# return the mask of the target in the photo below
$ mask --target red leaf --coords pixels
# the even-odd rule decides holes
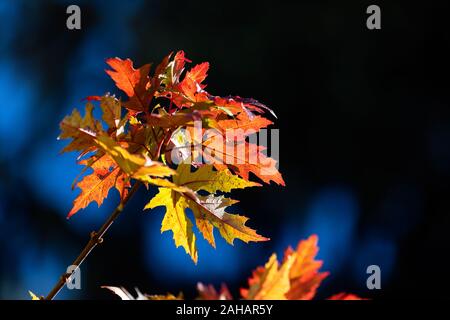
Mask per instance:
[[[105,70],[108,75],[115,81],[117,87],[126,93],[130,100],[125,103],[126,108],[136,111],[145,111],[148,107],[152,97],[151,93],[147,90],[148,88],[149,80],[148,76],[150,68],[150,64],[147,64],[138,69],[134,69],[133,62],[129,59],[123,60],[119,58],[111,58],[106,60],[106,63],[114,70]]]
[[[341,293],[336,294],[332,296],[327,300],[366,300],[356,295],[343,292]]]
[[[204,62],[195,66],[189,71],[186,73],[186,77],[200,84],[205,80],[207,76],[207,72],[209,68],[209,64],[208,62]]]

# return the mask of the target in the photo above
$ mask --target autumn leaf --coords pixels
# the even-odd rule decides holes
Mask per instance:
[[[160,114],[149,114],[146,119],[148,125],[157,126],[163,128],[171,128],[181,126],[185,126],[194,121],[196,117],[192,114],[181,113],[173,114],[169,114],[165,112]]]
[[[100,106],[103,112],[102,119],[107,123],[110,128],[118,128],[120,123],[121,117],[121,101],[116,98],[112,96],[106,95],[100,98]]]
[[[242,189],[255,186],[261,186],[260,184],[242,179],[237,176],[232,174],[229,170],[214,171],[212,165],[203,165],[195,171],[191,173],[191,164],[182,163],[178,165],[177,174],[174,179],[175,184],[184,186],[196,191],[203,190],[212,193],[216,193],[217,191],[230,192],[234,189]]]
[[[30,295],[32,300],[41,300],[40,298],[31,291],[28,291],[29,295]]]
[[[254,271],[252,276],[249,280],[249,289],[241,289],[241,294],[244,299],[251,300],[286,300],[286,294],[290,289],[290,279],[289,274],[296,257],[296,254],[292,254],[284,261],[280,267],[275,254],[273,254],[263,268],[259,268]]]
[[[177,169],[177,173],[173,180],[174,188],[159,188],[159,192],[143,209],[150,209],[160,206],[166,206],[166,213],[162,225],[161,232],[172,230],[176,246],[182,246],[196,263],[198,256],[196,245],[196,238],[192,229],[193,225],[191,220],[185,215],[185,211],[188,207],[193,211],[197,226],[207,241],[215,248],[215,242],[213,232],[214,226],[218,229],[222,237],[230,244],[237,238],[245,242],[269,240],[259,235],[252,229],[244,226],[248,218],[239,215],[226,213],[224,208],[236,202],[230,199],[222,197],[216,197],[212,194],[205,198],[199,197],[195,192],[202,190],[212,193],[219,191],[228,192],[234,189],[238,189],[259,185],[252,182],[246,181],[236,176],[231,175],[230,171],[213,171],[212,166],[204,166],[191,173],[191,166],[186,164],[180,164]]]
[[[273,254],[265,265],[257,268],[248,280],[248,288],[241,288],[240,292],[243,299],[250,300],[283,300],[312,299],[315,297],[316,287],[312,288],[308,282],[295,282],[300,278],[310,275],[318,276],[325,274],[318,272],[323,262],[315,260],[318,250],[317,243],[318,239],[316,235],[312,235],[308,239],[300,241],[295,252],[290,246],[285,252],[284,258],[281,264],[277,260],[276,254]],[[213,285],[206,285],[200,282],[197,284],[198,300],[232,300],[233,298],[226,284],[222,284],[220,290],[216,290]],[[343,292],[332,296],[327,300],[365,300],[356,295]],[[177,297],[171,294],[151,296],[142,294],[138,291],[138,296],[144,297],[147,299],[158,299],[162,300],[183,299],[181,292]],[[124,288],[112,287],[105,287],[111,290],[125,300],[133,298]],[[304,294],[301,296],[290,296],[289,293],[293,290],[292,284],[299,285],[305,285],[305,289],[299,290]],[[295,286],[295,290],[300,289]]]
[[[93,168],[93,173],[84,177],[77,185],[82,191],[74,201],[73,206],[67,217],[69,218],[81,209],[86,208],[91,202],[95,201],[100,206],[112,187],[116,187],[122,199],[126,196],[127,190],[130,186],[129,178],[133,178],[148,183],[152,182],[153,177],[168,177],[175,172],[168,167],[135,154],[131,154],[117,142],[107,136],[100,136],[96,137],[91,137],[96,145],[98,147],[106,153],[91,162],[83,161],[79,162]]]
[[[125,173],[135,179],[145,182],[151,182],[150,176],[157,177],[167,177],[173,175],[174,171],[168,167],[137,154],[132,154],[126,149],[121,146],[118,142],[107,136],[99,136],[95,138],[96,145],[110,155],[121,169]]]
[[[186,74],[185,78],[189,78],[190,79],[200,86],[205,79],[206,79],[208,70],[209,68],[209,64],[208,62],[205,62],[198,64],[189,70]],[[201,85],[202,89],[205,87]]]
[[[324,279],[328,276],[328,272],[319,272],[319,270],[322,266],[322,261],[314,260],[317,254],[319,249],[317,245],[318,239],[317,235],[311,235],[308,239],[300,241],[295,252],[289,247],[285,252],[285,259],[294,253],[296,254],[296,258],[290,273],[291,284],[291,288],[287,294],[287,298],[291,300],[307,300],[311,299],[315,296],[317,288],[319,287],[323,279]]]
[[[300,241],[295,251],[290,247],[286,249],[280,270],[282,270],[283,266],[287,266],[287,274],[282,283],[274,286],[284,293],[278,295],[278,299],[297,300],[310,300],[315,297],[317,289],[323,280],[328,276],[328,272],[318,272],[322,265],[322,261],[314,260],[317,254],[319,249],[317,245],[318,239],[317,235],[311,235],[308,239]],[[260,267],[255,270],[249,280],[249,289],[241,289],[241,294],[243,298],[250,299],[255,299],[259,298],[266,299],[265,294],[259,294],[265,282],[265,275],[275,274],[275,270],[278,270],[278,262],[273,254],[271,258],[264,267]]]
[[[114,161],[109,155],[105,154],[94,161],[90,166],[93,170],[93,173],[84,177],[76,186],[82,190],[78,197],[74,200],[73,207],[68,215],[68,219],[78,211],[87,207],[90,203],[95,201],[98,205],[100,207],[107,196],[111,188],[115,187],[121,196],[122,199],[126,194],[126,191],[130,186],[129,180],[126,174],[123,173]],[[87,165],[87,161],[80,162]]]
[[[186,74],[184,78],[179,85],[179,89],[188,100],[192,102],[200,102],[208,100],[207,93],[202,90],[207,86],[200,84],[205,80],[207,76],[207,72],[209,68],[209,63],[205,62],[195,66],[190,70]],[[182,104],[178,103],[176,104],[180,106]]]
[[[218,139],[217,138],[210,140],[206,140],[203,144],[202,154],[206,161],[213,163],[216,169],[221,170],[228,167],[234,172],[246,180],[249,180],[249,174],[252,173],[254,174],[265,183],[275,182],[277,184],[284,186],[285,182],[277,168],[277,161],[263,154],[264,147],[244,141],[235,142],[233,141],[223,143],[222,138]]]
[[[198,260],[198,254],[196,244],[196,237],[192,230],[193,226],[192,222],[185,213],[185,209],[189,207],[184,197],[180,194],[168,188],[159,188],[159,193],[146,205],[144,209],[152,209],[159,206],[166,206],[166,211],[161,228],[161,233],[167,231],[172,231],[176,247],[182,246],[191,257],[196,264]]]
[[[148,76],[150,69],[150,64],[147,64],[138,69],[133,68],[133,62],[129,59],[123,60],[119,58],[111,58],[106,60],[106,62],[113,70],[106,70],[106,72],[115,82],[117,87],[126,93],[129,99],[125,104],[125,108],[135,111],[146,111],[149,105],[152,97],[148,89],[149,80]]]
[[[273,122],[261,116],[255,116],[251,117],[245,112],[241,112],[234,119],[229,119],[217,120],[214,128],[219,130],[222,136],[226,136],[227,132],[233,133],[233,138],[239,141],[243,140],[250,135],[255,134],[262,129],[267,127],[273,123]],[[208,137],[211,139],[214,137]]]
[[[183,50],[179,50],[175,55],[174,58],[170,64],[169,62],[169,77],[170,83],[175,84],[173,83],[178,83],[181,75],[184,70],[185,62],[192,62],[188,59],[187,59]]]
[[[80,151],[84,151],[93,146],[92,135],[88,133],[96,134],[103,131],[100,121],[94,119],[93,112],[94,107],[92,103],[88,102],[85,108],[85,115],[83,118],[78,110],[74,109],[71,115],[66,116],[61,122],[60,125],[61,132],[58,139],[73,139],[61,152]]]
[[[195,216],[197,226],[204,237],[213,247],[215,247],[215,243],[213,231],[213,226],[218,229],[220,234],[229,244],[233,245],[235,239],[239,239],[247,243],[251,241],[259,242],[260,241],[266,241],[270,239],[261,236],[254,230],[245,225],[248,220],[247,217],[236,214],[230,214],[224,211],[229,203],[234,203],[234,200],[220,196],[209,195],[206,199],[199,202],[190,201],[189,204]]]
[[[246,138],[252,134],[256,139],[255,134],[272,123],[272,122],[263,117],[255,116],[252,121],[246,113],[241,113],[234,119],[220,120],[216,119],[209,125],[215,129],[206,131],[203,127],[201,134],[196,133],[197,128],[187,128],[190,138],[193,139],[193,144],[203,146],[199,150],[205,162],[214,164],[215,169],[221,170],[228,168],[246,180],[249,180],[249,174],[252,173],[266,183],[274,182],[284,187],[285,183],[278,169],[277,161],[263,154],[266,148],[261,145],[257,145],[255,141],[247,141]]]

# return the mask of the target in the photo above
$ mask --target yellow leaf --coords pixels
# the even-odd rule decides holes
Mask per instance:
[[[229,192],[233,189],[242,189],[247,187],[262,186],[258,183],[245,180],[236,175],[234,175],[227,169],[219,171],[214,171],[212,165],[204,165],[192,173],[190,164],[181,163],[177,169],[177,174],[174,178],[174,184],[185,186],[195,191],[202,190],[212,193],[216,193],[218,191]]]
[[[146,159],[142,156],[130,153],[117,142],[108,136],[101,135],[95,138],[96,144],[113,158],[114,160],[125,173],[138,180],[145,182],[149,182],[149,176],[158,177],[166,177],[174,174],[174,171],[168,167],[161,164],[162,163],[151,161],[150,159]]]
[[[202,190],[212,193],[219,191],[229,192],[233,189],[244,188],[260,184],[250,182],[231,174],[228,170],[214,171],[211,165],[202,166],[192,173],[190,164],[180,164],[173,179],[173,183],[167,180],[151,178],[147,182],[160,186],[159,192],[147,205],[144,209],[149,209],[159,206],[166,206],[166,211],[161,231],[173,230],[176,247],[182,245],[195,262],[197,261],[197,252],[194,235],[192,229],[192,223],[185,214],[185,209],[190,208],[194,214],[196,226],[210,245],[215,248],[214,227],[218,229],[222,237],[231,245],[236,238],[245,242],[254,241],[263,241],[270,240],[256,233],[256,231],[246,226],[247,217],[225,212],[225,208],[237,202],[231,199],[211,194],[207,197],[200,196],[194,192]]]
[[[28,291],[30,296],[31,296],[32,300],[39,300],[41,299],[32,292],[33,291]]]
[[[254,271],[253,275],[249,280],[249,284],[250,286],[248,290],[241,290],[243,297],[248,300],[286,300],[285,294],[290,290],[290,281],[289,274],[296,255],[294,252],[283,263],[280,268],[276,255],[274,253],[262,269],[261,267]]]
[[[166,214],[164,218],[161,231],[173,230],[176,247],[183,246],[185,250],[192,258],[196,263],[197,259],[197,251],[195,241],[195,236],[192,230],[192,223],[185,213],[185,209],[190,208],[194,214],[197,227],[207,241],[215,248],[215,242],[213,232],[213,227],[217,228],[222,236],[229,244],[233,244],[235,238],[239,239],[245,242],[254,241],[266,241],[270,239],[261,236],[254,230],[246,226],[247,217],[242,216],[225,212],[226,207],[236,202],[235,200],[211,195],[206,198],[199,197],[192,192],[183,192],[176,189],[164,188],[159,188],[159,193],[146,205],[144,209],[150,209],[160,206],[166,206]]]
[[[196,239],[192,229],[193,225],[189,218],[185,214],[185,210],[188,206],[186,200],[179,193],[167,188],[159,188],[159,193],[146,205],[144,209],[151,209],[160,206],[166,206],[166,213],[162,223],[161,232],[172,231],[176,247],[182,246],[191,257],[194,262],[197,263],[198,257],[197,248],[195,243]]]
[[[162,187],[169,188],[175,191],[182,192],[188,192],[191,190],[187,188],[182,186],[179,186],[170,181],[166,179],[154,178],[149,178],[147,181],[147,182],[157,186]]]

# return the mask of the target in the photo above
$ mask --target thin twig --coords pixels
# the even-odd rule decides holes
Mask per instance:
[[[46,295],[45,300],[52,300],[59,292],[63,288],[67,281],[75,272],[91,252],[97,245],[103,242],[103,237],[106,233],[110,227],[119,216],[122,213],[123,209],[129,200],[138,189],[142,183],[137,180],[128,194],[121,202],[97,232],[92,232],[91,236],[89,241],[79,255],[72,264],[72,266],[76,266],[71,273],[66,273],[62,275],[57,283],[47,296]]]

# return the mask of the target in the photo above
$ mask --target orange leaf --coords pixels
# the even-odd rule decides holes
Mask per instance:
[[[199,84],[200,84],[205,80],[207,76],[207,72],[209,68],[209,64],[208,62],[204,62],[195,66],[189,71],[186,73],[186,77],[191,79]]]
[[[291,287],[286,296],[289,300],[309,300],[315,297],[316,291],[323,279],[328,276],[328,272],[319,272],[319,270],[322,266],[322,261],[314,260],[317,254],[319,249],[317,246],[318,239],[317,235],[312,235],[306,240],[300,241],[295,252],[290,248],[287,249],[285,253],[285,259],[286,259],[293,254],[296,253],[296,258],[290,271]]]
[[[259,267],[254,271],[252,276],[248,281],[249,285],[249,289],[241,289],[241,294],[244,299],[253,300],[286,300],[286,294],[290,288],[290,281],[289,276],[290,270],[297,254],[293,253],[282,263],[280,267],[275,254],[272,255],[264,267]]]
[[[93,173],[84,177],[77,185],[81,190],[81,192],[73,203],[73,207],[68,215],[68,219],[78,211],[87,207],[93,201],[97,202],[98,206],[102,205],[103,202],[112,187],[116,187],[122,198],[126,196],[127,190],[130,185],[126,175],[120,169],[109,155],[104,155],[93,162],[91,167],[94,171]]]
[[[252,144],[246,141],[232,142],[234,141],[223,143],[223,139],[213,139],[213,141],[205,142],[203,150],[203,157],[207,160],[212,162],[217,170],[222,170],[228,166],[230,170],[237,174],[246,180],[249,180],[249,174],[250,172],[254,174],[265,183],[269,183],[273,181],[277,184],[285,186],[285,183],[280,172],[278,171],[276,160],[266,156],[262,152],[265,147]]]
[[[255,116],[251,118],[249,116],[246,112],[242,112],[234,119],[219,120],[214,128],[220,130],[224,136],[227,132],[233,132],[236,139],[242,140],[247,136],[258,132],[262,129],[274,123],[273,122],[261,116]]]
[[[115,82],[117,87],[126,93],[130,100],[125,103],[126,108],[136,111],[145,111],[148,107],[152,97],[147,87],[149,83],[149,79],[148,76],[150,68],[150,64],[147,64],[138,69],[134,69],[133,62],[129,59],[123,60],[119,58],[111,58],[106,60],[106,63],[114,70],[106,70],[106,72]]]

